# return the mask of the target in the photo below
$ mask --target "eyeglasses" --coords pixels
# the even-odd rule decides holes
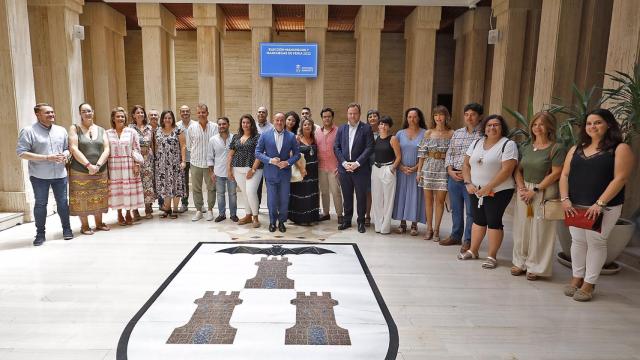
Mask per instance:
[[[489,128],[496,128],[501,127],[501,124],[486,124],[486,126],[484,127]]]

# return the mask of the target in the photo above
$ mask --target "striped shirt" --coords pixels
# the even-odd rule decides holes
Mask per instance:
[[[480,131],[476,128],[473,132],[469,133],[465,127],[464,127],[457,130],[455,130],[449,144],[449,147],[446,153],[445,162],[445,168],[451,167],[457,170],[462,170],[465,155],[471,143],[475,140],[481,138]]]
[[[209,141],[210,138],[218,133],[218,125],[210,121],[207,121],[206,129],[203,130],[199,122],[196,121],[191,123],[187,131],[186,136],[187,148],[191,155],[190,162],[192,166],[203,168],[208,168],[207,163],[207,153]]]

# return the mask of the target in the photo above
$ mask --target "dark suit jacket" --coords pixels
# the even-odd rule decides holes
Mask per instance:
[[[364,170],[369,171],[369,160],[370,156],[373,152],[374,140],[372,131],[370,125],[363,122],[359,122],[355,135],[351,151],[351,158],[349,155],[349,124],[344,124],[338,128],[334,145],[334,152],[338,161],[338,171],[342,173],[347,173],[341,163],[345,161],[350,162],[357,161],[361,166],[354,172],[356,173]]]
[[[278,153],[274,135],[275,129],[271,129],[260,136],[255,152],[256,157],[264,164],[263,174],[266,180],[283,180],[290,181],[291,173],[291,166],[300,159],[299,146],[294,134],[284,129],[284,135],[282,147]],[[280,169],[275,165],[269,163],[270,159],[275,157],[279,157],[281,161],[287,161],[290,166],[284,169]]]

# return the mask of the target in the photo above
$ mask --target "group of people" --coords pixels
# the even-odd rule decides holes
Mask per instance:
[[[512,276],[525,275],[531,281],[550,276],[556,223],[542,215],[543,200],[560,197],[566,216],[573,216],[579,207],[588,207],[587,217],[603,216],[601,232],[571,227],[573,276],[564,293],[579,301],[589,301],[606,257],[607,238],[621,213],[625,185],[634,163],[631,147],[623,143],[618,123],[609,110],[597,109],[587,115],[577,146],[565,150],[555,139],[556,118],[549,111],[536,114],[529,125],[530,141],[520,145],[506,137],[509,132],[504,118],[498,114],[483,117],[483,106],[473,102],[464,107],[464,127],[453,131],[450,112],[443,106],[434,107],[429,120],[419,108],[406,109],[401,130],[392,134],[393,120],[373,108],[362,122],[360,104],[352,103],[347,106],[347,124],[334,125],[335,111],[328,107],[320,110],[321,124],[314,123],[310,108],[303,108],[300,116],[295,112],[275,113],[269,122],[268,109],[259,106],[255,120],[251,114],[241,115],[235,132],[229,119],[223,116],[212,122],[206,104],[196,105],[197,120],[192,120],[189,106],[181,106],[179,123],[172,111],[147,110],[136,104],[129,113],[119,106],[111,111],[111,129],[106,130],[95,124],[92,106],[86,103],[79,106],[79,121],[67,131],[55,123],[55,112],[49,104],[37,104],[34,109],[38,121],[20,131],[16,154],[29,162],[29,172],[35,196],[34,214],[37,231],[34,246],[45,242],[45,221],[49,187],[53,190],[62,224],[64,240],[73,238],[68,216],[80,216],[83,235],[111,229],[101,219],[110,207],[118,211],[118,224],[128,226],[143,218],[138,209],[145,209],[144,219],[153,217],[153,203],[157,200],[163,218],[173,218],[186,211],[190,191],[196,208],[192,220],[225,221],[228,197],[230,219],[240,225],[262,226],[258,218],[263,182],[266,186],[270,232],[285,232],[287,219],[303,226],[330,219],[330,197],[338,220],[338,230],[350,229],[355,210],[357,229],[362,234],[371,223],[376,233],[390,234],[392,219],[401,221],[394,232],[418,236],[418,223],[426,224],[424,239],[439,242],[442,246],[460,245],[458,260],[477,259],[484,236],[489,238],[488,254],[481,264],[486,270],[497,267],[497,254],[503,239],[503,214],[516,193]],[[447,194],[451,208],[452,230],[446,239],[439,237]],[[237,212],[237,186],[245,198],[245,216],[239,219]],[[90,228],[88,216],[95,216],[95,228]],[[213,207],[218,200],[218,216],[214,218]],[[208,197],[205,208],[203,182]],[[70,198],[67,206],[67,178]]]

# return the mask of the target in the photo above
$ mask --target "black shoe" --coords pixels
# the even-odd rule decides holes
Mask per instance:
[[[285,222],[279,222],[278,229],[281,233],[282,233],[286,232],[286,227],[284,223]]]
[[[353,225],[349,222],[344,222],[342,223],[338,226],[338,230],[344,230],[349,228]]]
[[[33,245],[36,246],[40,246],[46,241],[45,236],[44,234],[37,234],[33,242]]]
[[[63,239],[65,240],[69,240],[73,239],[74,235],[70,228],[69,230],[67,230],[63,231]]]
[[[330,220],[330,215],[326,214],[328,215],[321,215],[318,220],[321,221],[325,221]]]
[[[232,220],[234,222],[238,222],[239,220],[239,219],[236,215],[232,215],[231,217],[230,215],[230,220]]]
[[[338,222],[338,224],[342,224],[344,221],[344,217],[341,215],[339,215],[337,220]]]
[[[216,222],[220,222],[226,219],[226,216],[224,215],[219,215],[213,220]]]
[[[276,230],[276,225],[274,224],[270,224],[269,227],[269,232],[275,232]]]
[[[365,233],[366,229],[365,231],[365,223],[358,223],[358,232],[361,233]]]

